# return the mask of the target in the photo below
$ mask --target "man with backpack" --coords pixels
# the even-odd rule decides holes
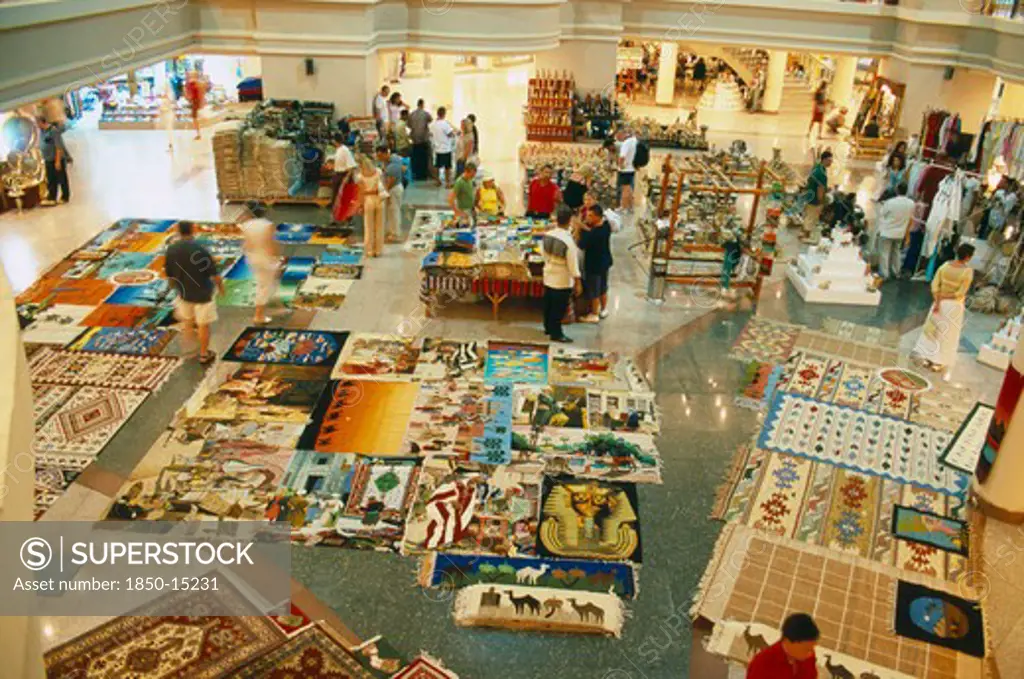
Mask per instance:
[[[636,170],[646,166],[650,159],[650,149],[646,141],[639,140],[632,129],[628,126],[619,131],[619,135],[621,143],[619,150],[617,188],[622,208],[631,210],[633,206]]]

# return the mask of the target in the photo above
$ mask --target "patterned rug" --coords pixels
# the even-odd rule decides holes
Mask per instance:
[[[349,334],[306,330],[277,329],[250,327],[243,331],[224,355],[226,361],[290,364],[308,366],[333,366]]]
[[[737,359],[776,363],[784,361],[788,358],[801,331],[801,327],[754,316],[745,326],[731,349],[730,356]]]
[[[733,475],[722,488],[715,518],[742,523],[762,531],[852,554],[895,567],[956,582],[968,569],[968,561],[961,556],[921,543],[895,539],[892,534],[892,518],[897,504],[940,515],[962,518],[967,510],[964,500],[914,486],[808,459],[756,448],[745,449],[739,453]]]
[[[794,350],[803,350],[825,355],[878,368],[895,366],[899,365],[899,352],[897,348],[842,339],[825,333],[809,330],[803,327],[799,332],[793,347]]]
[[[40,404],[36,404],[37,414],[42,407],[42,421],[38,420],[33,449],[38,454],[66,454],[92,456],[97,456],[126,421],[148,396],[147,392],[129,389],[116,389],[86,386],[66,388],[51,391],[59,396],[70,393],[68,398],[55,407],[48,397]]]
[[[976,401],[975,397],[969,389],[955,386],[940,380],[935,380],[930,390],[915,395],[911,409],[910,420],[914,422],[950,432],[955,432],[968,416]]]
[[[796,394],[776,393],[756,445],[762,448],[818,460],[897,481],[919,485],[946,494],[963,494],[970,480],[967,476],[940,463],[938,458],[950,440],[950,433],[890,417],[827,403]]]
[[[175,336],[175,330],[168,328],[146,329],[97,327],[91,329],[67,347],[73,350],[95,352],[153,356],[160,355]]]
[[[445,668],[440,661],[426,654],[422,654],[416,658],[405,668],[393,676],[393,679],[459,679],[458,675]]]
[[[29,364],[30,378],[33,383],[63,384],[152,391],[157,390],[180,364],[181,360],[173,357],[137,356],[70,351],[61,349],[47,348],[34,354]]]
[[[844,340],[849,340],[862,343],[882,345],[889,347],[899,346],[901,336],[898,331],[856,324],[852,322],[829,317],[824,319],[822,325],[822,332]]]
[[[778,629],[789,613],[802,612],[812,614],[821,632],[819,654],[828,649],[915,677],[934,679],[982,679],[983,660],[894,634],[895,606],[894,594],[897,581],[909,581],[954,591],[953,586],[856,557],[766,534],[738,524],[729,524],[724,529],[703,578],[690,615],[714,622],[758,623]]]
[[[794,353],[786,363],[775,387],[777,391],[799,394],[826,402],[908,420],[911,411],[914,394],[892,385],[880,377],[877,369],[848,361],[807,351],[799,351]]]
[[[233,679],[374,679],[374,675],[364,670],[360,663],[340,644],[318,627],[314,626],[292,638],[255,660],[249,662],[243,667],[225,676]]]
[[[199,679],[218,679],[251,662],[253,658],[270,650],[282,642],[284,635],[269,618],[256,616],[203,616],[203,602],[195,603],[195,616],[162,616],[165,610],[182,610],[181,597],[195,594],[177,593],[157,600],[136,615],[118,617],[50,651],[44,658],[48,677],[97,679],[129,677]],[[232,589],[224,588],[215,595],[227,606],[244,606],[241,596]]]

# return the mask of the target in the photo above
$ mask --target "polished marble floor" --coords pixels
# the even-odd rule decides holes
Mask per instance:
[[[640,506],[645,558],[641,576],[641,592],[621,640],[533,635],[458,629],[451,620],[450,603],[413,586],[414,562],[399,556],[343,550],[296,548],[293,552],[294,576],[362,639],[381,632],[406,656],[425,650],[440,656],[464,677],[591,677],[653,679],[687,676],[693,648],[686,612],[721,526],[705,519],[730,456],[758,427],[758,413],[733,407],[733,398],[742,378],[742,366],[724,355],[753,311],[747,302],[725,310],[680,290],[659,307],[645,301],[643,269],[628,250],[637,237],[628,230],[616,236],[611,317],[599,326],[573,326],[569,331],[579,345],[633,353],[656,387],[664,424],[659,446],[665,462],[664,485],[641,488]],[[0,216],[0,260],[18,291],[71,249],[120,217],[230,218],[236,210],[218,205],[208,141],[195,142],[183,132],[172,155],[164,149],[165,138],[159,132],[81,132],[67,135],[76,161],[71,175],[73,200],[69,205]],[[123,480],[202,377],[203,369],[190,362],[139,412],[47,517],[87,519],[101,516]],[[380,260],[374,260],[338,312],[296,313],[281,320],[286,325],[384,332],[405,325],[417,307],[418,258],[391,244]],[[922,283],[888,283],[879,308],[806,306],[781,277],[779,266],[756,313],[817,328],[826,315],[901,331],[905,349],[918,331],[928,305],[928,290]],[[454,304],[419,329],[421,335],[499,337],[542,340],[538,309],[526,303],[503,307],[500,321],[491,320],[489,305]],[[992,401],[1001,376],[976,362],[970,349],[988,337],[995,321],[971,315],[960,357],[950,379],[973,387],[980,399]],[[998,563],[1007,576],[993,579],[1005,595],[990,614],[990,624],[1001,615],[999,653],[1020,660],[1020,607],[1003,606],[1011,599],[1024,603],[1024,591],[1006,563]],[[496,129],[485,136],[484,164],[506,168],[506,182],[518,194],[514,148]],[[215,329],[214,348],[222,351],[249,319],[242,310],[226,309]],[[281,207],[270,214],[277,221],[327,222],[326,210]],[[440,205],[444,194],[429,186],[418,186],[408,193],[408,204]],[[81,631],[81,621],[48,620],[51,643]],[[787,233],[781,247],[791,254],[799,247]],[[1019,536],[990,522],[990,530],[1020,541]],[[870,184],[870,174],[854,173],[851,181]],[[486,120],[489,110],[473,101],[479,116]]]

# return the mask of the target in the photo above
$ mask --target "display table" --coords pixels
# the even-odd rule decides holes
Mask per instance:
[[[420,298],[425,305],[427,317],[431,317],[435,311],[448,303],[468,294],[478,294],[491,302],[493,320],[499,320],[500,304],[510,297],[527,298],[542,298],[544,294],[544,287],[542,279],[520,280],[488,278],[478,278],[471,274],[431,274],[425,273],[422,280]]]
[[[818,246],[811,247],[808,252],[800,255],[795,263],[790,263],[787,268],[787,276],[805,302],[817,303],[878,306],[882,293],[871,288],[871,276],[867,274],[868,265],[861,257],[858,247],[852,243],[849,234],[840,234],[840,242],[832,243],[826,239]]]
[[[1004,371],[1008,368],[1021,331],[1021,327],[1024,322],[1024,312],[1015,318],[1009,319],[1004,324],[992,337],[990,341],[981,347],[978,354],[977,360],[982,363],[998,369]]]

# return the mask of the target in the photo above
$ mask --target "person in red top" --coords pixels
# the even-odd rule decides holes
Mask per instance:
[[[561,192],[557,185],[552,179],[553,168],[549,165],[545,165],[541,170],[540,175],[531,182],[528,192],[527,216],[539,218],[549,218],[554,211],[556,206],[561,200]]]
[[[818,675],[816,666],[815,647],[820,635],[818,628],[810,615],[798,613],[788,616],[782,625],[782,637],[780,641],[758,653],[753,659],[748,667],[746,679],[816,679]]]

